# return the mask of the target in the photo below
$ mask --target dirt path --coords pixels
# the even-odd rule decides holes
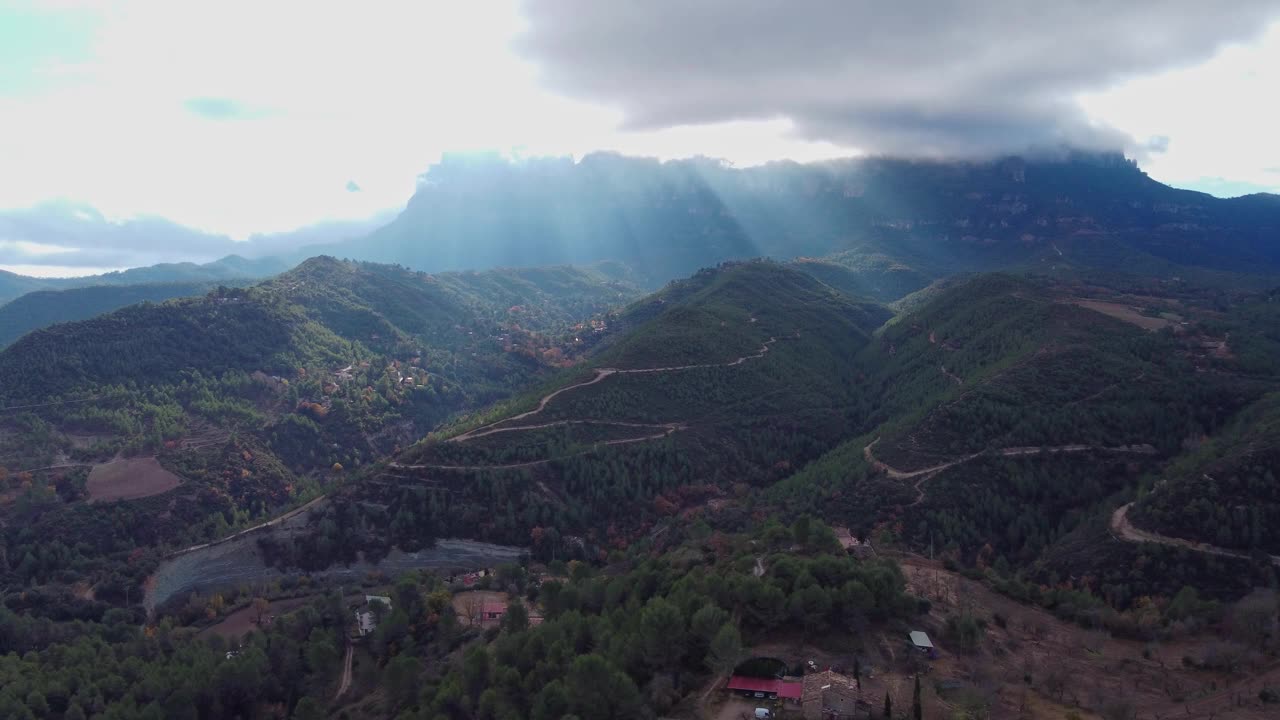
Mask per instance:
[[[917,497],[908,507],[920,504],[925,498],[923,484],[932,475],[960,464],[965,463],[987,454],[1006,457],[1029,456],[1045,454],[1072,453],[1090,451],[1145,454],[1155,454],[1156,450],[1152,445],[1131,445],[1111,447],[1077,444],[1047,447],[1038,447],[1030,446],[1005,448],[995,451],[983,451],[969,455],[941,464],[913,471],[904,471],[898,470],[875,458],[872,449],[880,438],[878,437],[862,449],[864,457],[876,470],[884,472],[888,477],[895,479],[904,479],[919,478],[914,485]]]
[[[944,463],[918,470],[910,471],[904,471],[898,470],[875,458],[872,452],[872,448],[881,438],[877,438],[864,447],[863,453],[866,460],[876,469],[883,471],[888,477],[896,479],[908,479],[923,476],[928,476],[962,463],[967,462],[977,457],[983,453],[977,453]]]
[[[1181,547],[1195,551],[1214,555],[1244,559],[1249,559],[1250,555],[1245,552],[1163,535],[1138,528],[1128,519],[1128,511],[1134,503],[1128,503],[1114,510],[1111,518],[1110,527],[1113,537],[1126,542],[1159,544],[1174,547]],[[1270,559],[1274,565],[1280,566],[1280,556],[1270,555]]]
[[[206,543],[195,545],[173,552],[167,557],[171,558],[188,553],[224,543],[261,529],[279,524],[286,521],[311,508],[325,499],[325,494],[315,498],[301,506],[274,518],[216,540]]]
[[[544,410],[551,400],[563,393],[598,383],[613,375],[662,373],[692,369],[722,367],[734,367],[742,364],[748,360],[763,357],[778,338],[772,336],[755,354],[743,356],[727,363],[696,364],[636,369],[597,368],[593,371],[597,374],[591,379],[558,389],[542,397],[535,409],[462,433],[446,440],[446,442],[463,442],[499,432],[549,427],[559,423],[550,423],[528,426],[505,427],[501,428],[497,426],[515,422],[540,414]],[[649,426],[670,428],[674,425]],[[621,444],[618,440],[606,444]],[[626,423],[612,423],[620,426]],[[628,440],[622,442],[633,442],[637,440]]]
[[[640,428],[650,429],[655,428],[671,429],[680,427],[678,423],[640,423],[616,421],[583,419],[585,420],[563,420],[553,421],[531,425],[519,425],[507,427],[496,427],[490,426],[482,432],[478,429],[466,434],[465,438],[461,435],[450,439],[445,442],[461,442],[499,433],[507,432],[533,430],[568,425],[603,425],[619,427]],[[508,422],[517,418],[512,418],[501,422]]]
[[[963,381],[961,378],[947,370],[945,366],[939,364],[939,368],[943,375],[947,377],[953,381],[958,385],[962,385]]]
[[[34,472],[77,467],[92,467],[97,463],[84,463],[76,462],[74,463],[65,463],[50,465],[46,466],[15,471],[16,473],[27,472]]]
[[[340,684],[334,698],[336,700],[340,698],[346,693],[350,686],[352,678],[353,652],[353,644],[348,639],[344,662],[344,666]]]
[[[397,469],[418,470],[439,470],[460,471],[517,469],[537,466],[560,460],[564,460],[588,454],[599,447],[619,445],[641,442],[664,438],[685,427],[685,425],[673,423],[664,425],[641,426],[665,428],[663,432],[639,437],[616,439],[594,443],[590,449],[564,456],[517,463],[490,465],[411,464],[403,464],[395,462],[388,463],[388,467]],[[531,429],[539,426],[521,426],[502,430],[518,430]],[[559,424],[551,423],[547,425]]]

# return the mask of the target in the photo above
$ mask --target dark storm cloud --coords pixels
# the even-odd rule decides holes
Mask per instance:
[[[1092,126],[1072,99],[1080,92],[1102,89],[1126,78],[1200,62],[1226,43],[1256,37],[1279,9],[1274,0],[1206,3],[1201,0],[1062,0],[1050,3],[1021,0],[832,0],[826,1],[704,0],[694,3],[672,0],[527,0],[523,11],[529,24],[516,47],[539,67],[544,85],[557,92],[622,109],[629,129],[646,129],[744,119],[791,118],[801,136],[887,153],[925,155],[969,155],[1063,144],[1115,148],[1127,140],[1113,131]]]

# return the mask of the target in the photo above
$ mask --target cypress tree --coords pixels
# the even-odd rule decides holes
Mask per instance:
[[[914,720],[922,720],[923,716],[923,711],[921,697],[921,687],[918,673],[915,678],[915,682],[913,694],[913,714]]]
[[[886,691],[883,714],[884,720],[892,720],[892,702],[889,693]]]

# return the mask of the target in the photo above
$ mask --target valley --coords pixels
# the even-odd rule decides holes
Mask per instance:
[[[102,311],[25,332],[0,354],[0,679],[88,708],[97,697],[59,694],[58,681],[95,687],[104,708],[143,704],[162,714],[216,697],[243,718],[309,703],[334,717],[713,717],[741,710],[723,686],[746,659],[780,658],[794,684],[827,671],[855,688],[857,712],[913,706],[917,676],[926,716],[980,718],[1265,717],[1280,694],[1275,427],[1280,386],[1280,302],[1237,258],[1212,258],[1113,230],[1110,246],[1073,231],[1007,245],[1001,239],[1018,214],[961,202],[992,242],[941,247],[930,220],[907,225],[876,221],[875,183],[903,172],[927,187],[934,166],[866,165],[868,231],[849,247],[831,246],[835,218],[817,212],[785,259],[762,259],[723,218],[688,212],[685,194],[720,171],[679,179],[680,199],[641,227],[719,239],[634,268],[577,245],[563,259],[602,264],[432,273],[320,255],[270,279],[227,283],[111,308],[129,293],[92,291]],[[154,697],[88,680],[82,666],[56,667],[69,647],[140,657],[135,675],[199,667],[152,682]],[[390,253],[444,199],[424,196],[369,246]],[[1086,162],[1068,170],[1121,182],[1134,197],[1163,192],[1129,170]],[[766,219],[743,206],[758,192],[727,185],[718,202],[741,211],[743,228]],[[506,258],[505,219],[475,242]],[[1148,274],[1107,271],[1117,254],[1162,268]],[[964,183],[1001,183],[1007,168],[969,168]],[[31,296],[20,305],[88,306],[70,296]],[[933,658],[904,644],[913,629],[933,637]],[[1028,208],[1045,201],[1044,188],[1026,188]],[[783,700],[769,706],[790,718],[804,713]],[[637,213],[639,195],[614,206]]]

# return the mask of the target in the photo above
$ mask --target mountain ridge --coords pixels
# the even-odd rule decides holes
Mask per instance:
[[[842,256],[847,267],[869,264],[911,270],[919,277],[875,296],[882,301],[894,300],[954,271],[986,271],[1065,262],[1093,268],[1160,264],[1150,272],[1166,273],[1169,268],[1272,273],[1280,270],[1280,251],[1273,239],[1280,230],[1280,204],[1263,195],[1226,199],[1162,185],[1120,154],[1067,152],[1052,156],[1011,157],[970,162],[860,158],[805,164],[782,162],[739,170],[708,159],[660,161],[594,153],[578,161],[550,158],[508,162],[494,156],[447,156],[423,175],[417,191],[398,218],[368,236],[324,248],[327,253],[431,269],[613,260],[632,264],[655,285],[723,261],[751,257]]]

